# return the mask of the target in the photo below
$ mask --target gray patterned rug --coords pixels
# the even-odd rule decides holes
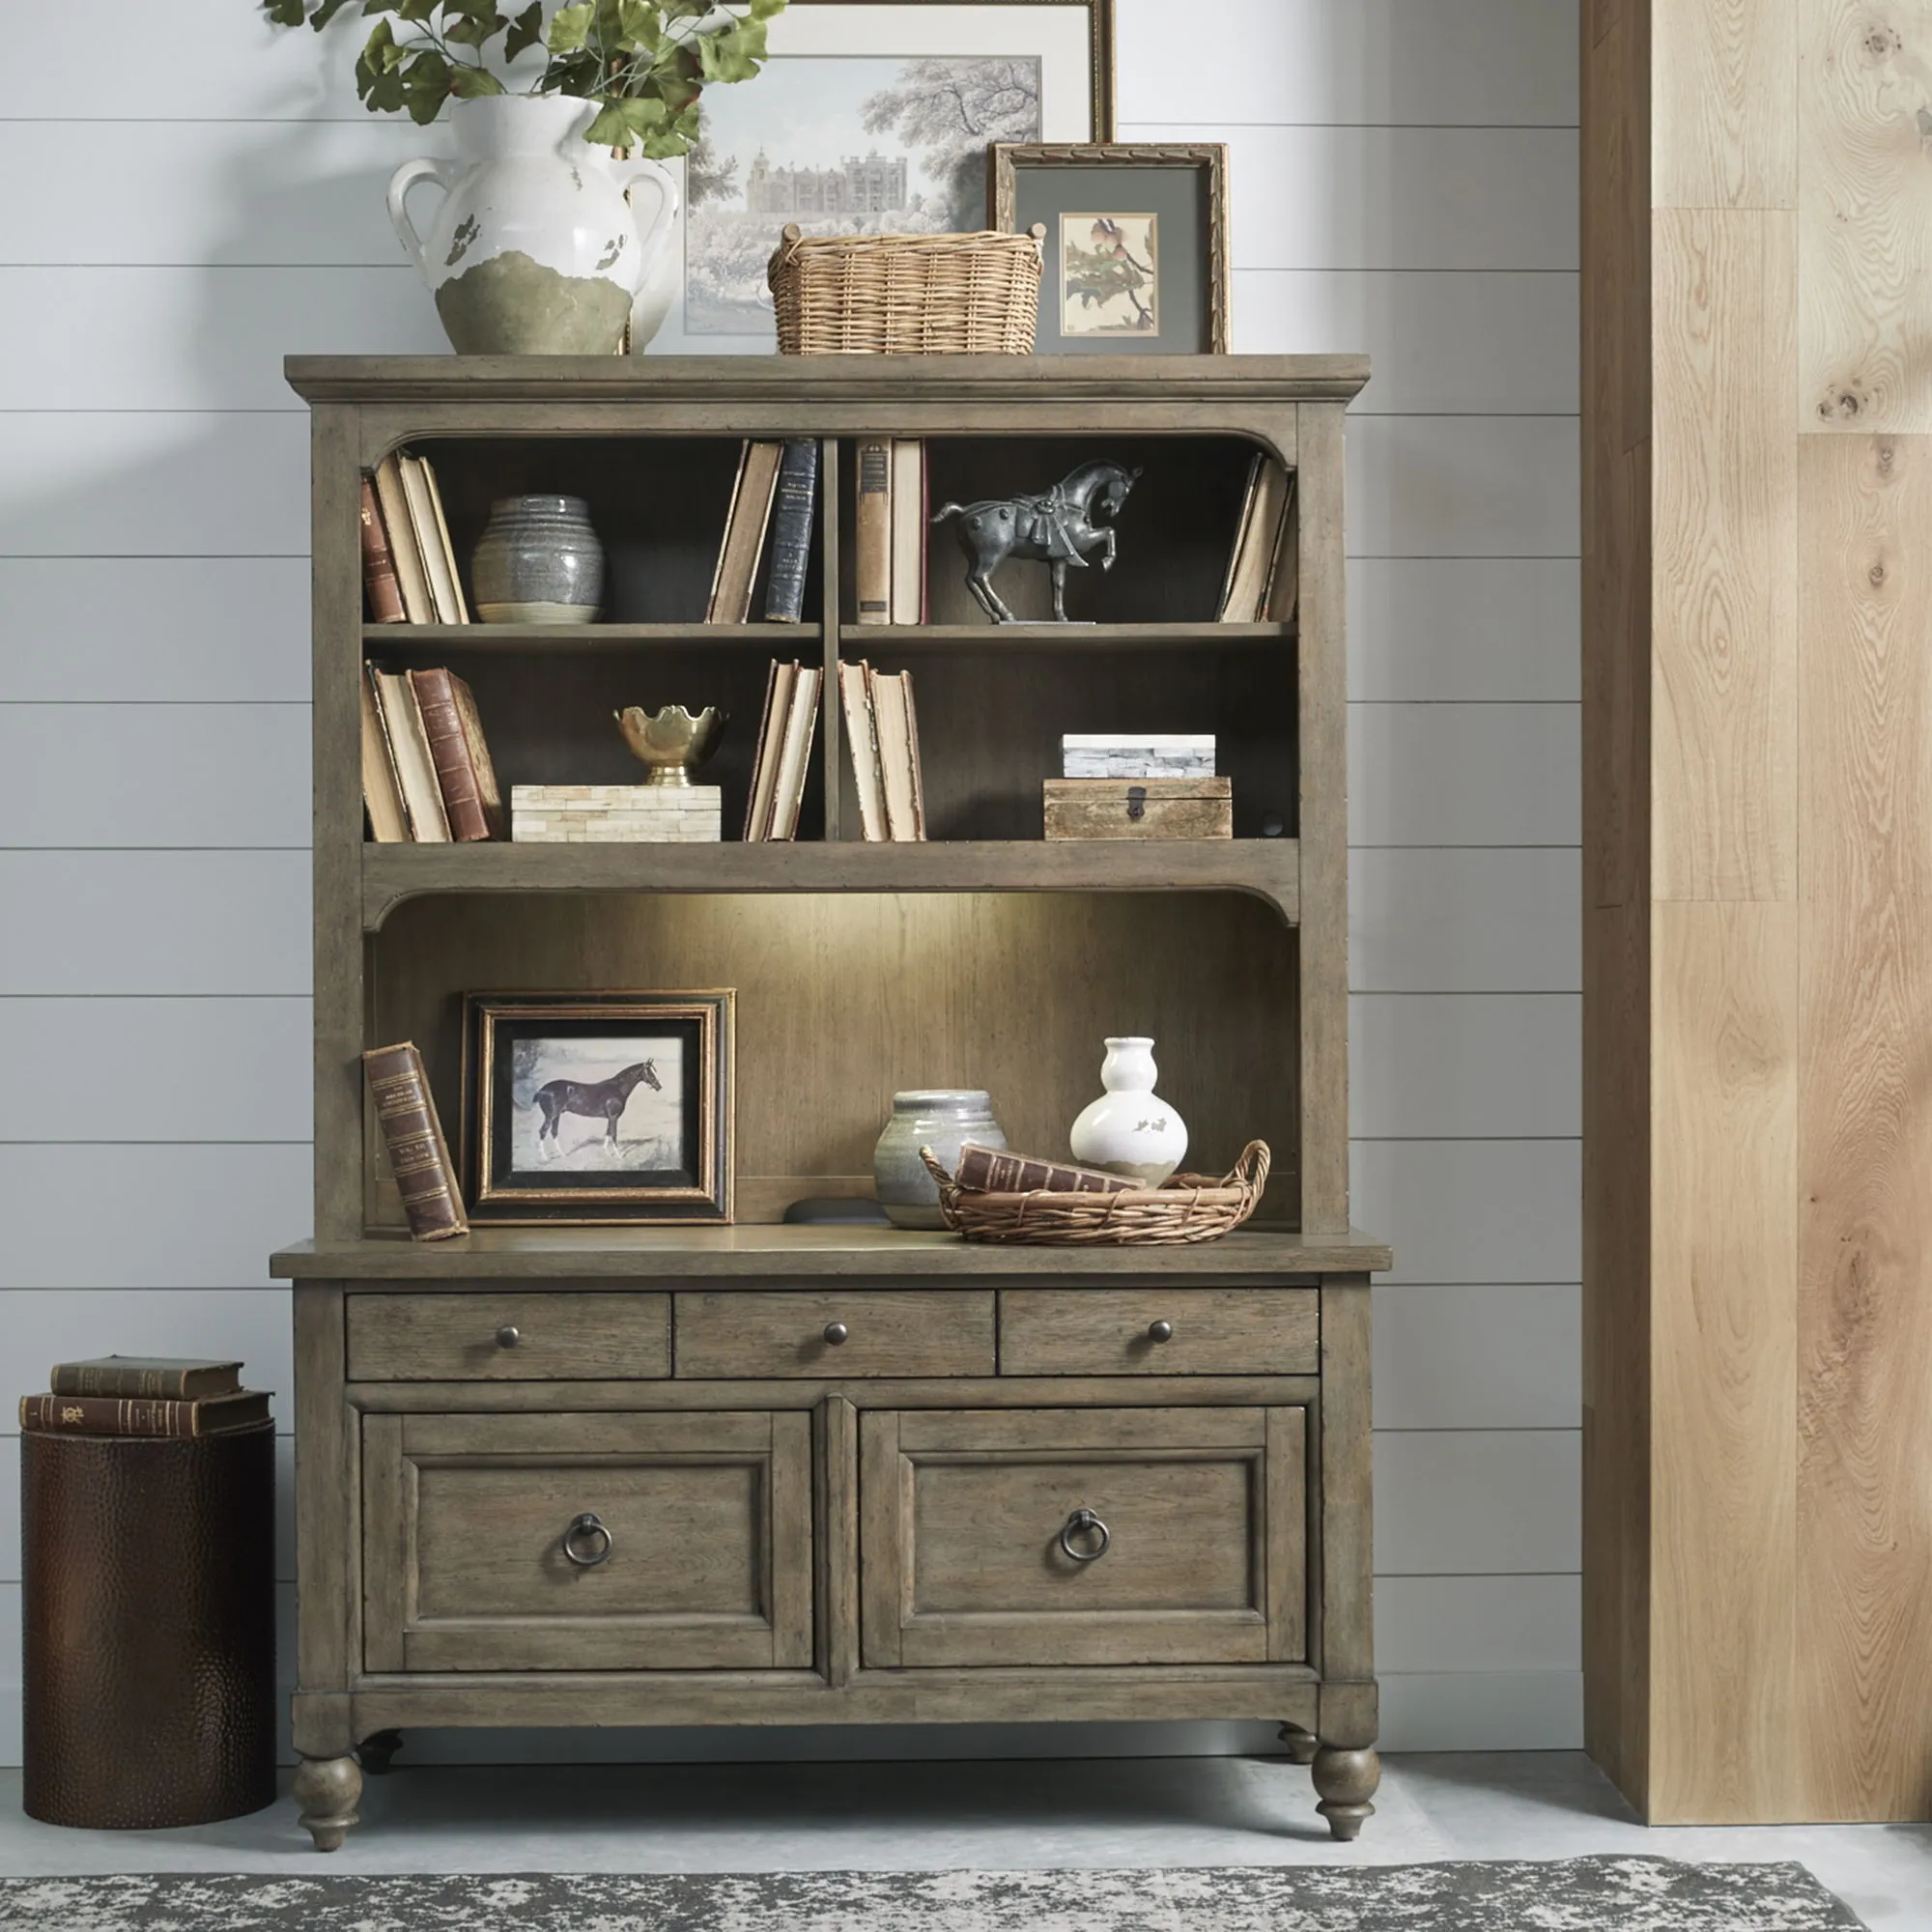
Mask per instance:
[[[526,1927],[532,1932],[1854,1932],[1861,1923],[1798,1864],[1693,1865],[1653,1859],[1598,1857],[1549,1863],[1462,1862],[1387,1867],[1236,1867],[1119,1872],[1094,1871],[894,1873],[840,1872],[702,1876],[142,1876],[0,1880],[0,1932],[469,1932]]]

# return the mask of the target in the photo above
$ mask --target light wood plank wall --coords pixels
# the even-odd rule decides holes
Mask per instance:
[[[1588,1748],[1656,1822],[1922,1819],[1932,1814],[1932,1466],[1922,1449],[1932,1400],[1932,1210],[1923,1181],[1932,1147],[1932,206],[1923,170],[1932,111],[1932,4],[1919,0],[1583,0],[1584,865],[1584,1653]]]
[[[441,352],[436,315],[387,228],[381,188],[401,159],[447,148],[447,132],[364,112],[351,83],[354,8],[322,36],[270,34],[247,0],[169,0],[164,37],[135,0],[105,0],[129,32],[100,36],[77,109],[57,9],[13,8],[1,80],[0,291],[0,1006],[14,1022],[16,1089],[43,1096],[0,1124],[0,1341],[15,1392],[60,1356],[98,1350],[238,1353],[287,1401],[286,1293],[263,1278],[265,1255],[308,1225],[307,424],[279,373],[285,352]],[[1397,1241],[1400,1272],[1376,1290],[1378,1657],[1389,1747],[1561,1747],[1579,1744],[1577,940],[1577,18],[1562,0],[1219,0],[1215,19],[1238,62],[1176,62],[1173,0],[1119,0],[1122,134],[1228,141],[1232,151],[1235,347],[1251,352],[1367,349],[1378,372],[1350,423],[1353,1180],[1359,1217]],[[1266,1725],[947,1735],[962,1752],[1227,1749],[1271,1743]],[[0,1762],[17,1761],[17,1550],[7,1511],[18,1440],[0,1432]],[[616,1755],[934,1750],[934,1734],[912,1738],[613,1737]],[[198,1080],[212,1042],[245,1077]],[[518,1748],[582,1755],[582,1734]],[[128,219],[75,221],[73,208],[122,209]],[[39,191],[51,148],[68,186]]]

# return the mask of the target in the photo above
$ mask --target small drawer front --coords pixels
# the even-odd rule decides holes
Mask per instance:
[[[1010,1376],[1227,1376],[1311,1375],[1319,1373],[1319,1293],[1314,1290],[1009,1290],[1001,1292],[1000,1340],[1001,1373]]]
[[[623,1379],[666,1378],[670,1374],[670,1296],[663,1293],[550,1292],[514,1293],[356,1293],[347,1297],[347,1371],[350,1380]]]
[[[849,1377],[991,1377],[995,1371],[995,1312],[993,1292],[686,1293],[676,1294],[676,1374],[681,1379],[838,1378]]]
[[[367,1415],[363,1419],[364,1650],[369,1670],[598,1670],[805,1668],[811,1664],[810,1418],[807,1413]]]
[[[975,1412],[875,1411],[861,1417],[862,1649],[867,1667],[1266,1662],[1305,1657],[1305,1410],[1285,1407]]]

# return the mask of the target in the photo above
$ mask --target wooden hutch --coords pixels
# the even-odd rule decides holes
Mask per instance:
[[[288,378],[313,410],[315,1236],[271,1264],[295,1282],[299,1666],[294,1719],[303,1822],[327,1850],[355,1823],[362,1776],[410,1726],[896,1723],[1112,1719],[1278,1719],[1338,1837],[1358,1832],[1375,1789],[1368,1278],[1389,1252],[1348,1220],[1343,412],[1368,376],[1358,357],[292,358]],[[727,1228],[500,1227],[412,1245],[363,1105],[361,1050],[413,1037],[453,1131],[465,990],[735,987],[737,1224]],[[970,1247],[952,1236],[781,1224],[794,1198],[869,1192],[870,1148],[897,1088],[984,1086],[1015,1147],[1052,1152],[1096,1084],[1104,1034],[1154,1035],[1164,1092],[1191,1124],[1190,1166],[1219,1172],[1257,1134],[1276,1156],[1261,1218],[1199,1248]],[[625,703],[724,704],[734,720],[705,780],[724,787],[723,844],[419,845],[364,842],[356,691],[365,654],[390,666],[452,665],[472,686],[502,781],[637,781],[611,714]],[[1074,574],[1072,624],[990,625],[970,602],[951,530],[931,532],[929,624],[857,627],[850,557],[855,437],[925,438],[934,503],[1044,488],[1094,454],[1145,470],[1120,520],[1118,566]],[[611,560],[604,622],[582,628],[365,626],[358,545],[358,475],[401,443],[433,457],[463,559],[496,497],[543,490],[585,497]],[[1065,730],[1213,730],[1236,801],[1232,841],[1043,841],[1040,794]],[[743,437],[822,438],[820,512],[803,626],[699,624]],[[916,672],[929,843],[862,843],[835,689],[840,655]],[[797,842],[736,842],[771,658],[823,662],[825,703]],[[1257,445],[1297,472],[1299,623],[1217,625],[1217,600]],[[1111,1525],[1104,1561],[1060,1561],[1058,1533],[1075,1506]],[[559,1561],[558,1539],[581,1509],[610,1527],[609,1562]],[[1045,572],[1014,563],[1000,583],[1024,619],[1045,612]]]

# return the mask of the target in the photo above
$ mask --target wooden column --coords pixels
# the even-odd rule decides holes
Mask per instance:
[[[1584,0],[1585,927],[1585,1670],[1588,1747],[1634,1801],[1658,1822],[1932,1817],[1932,0]]]

